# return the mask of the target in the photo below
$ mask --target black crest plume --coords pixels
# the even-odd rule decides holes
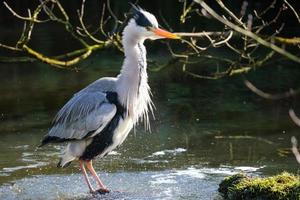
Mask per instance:
[[[143,11],[143,9],[137,5],[135,5],[131,3],[129,3],[132,7],[133,13],[133,17],[135,20],[137,25],[144,27],[153,27],[153,25],[145,15],[140,11]]]

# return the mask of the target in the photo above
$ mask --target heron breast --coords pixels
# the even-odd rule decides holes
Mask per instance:
[[[123,119],[124,118],[121,118],[117,127],[114,132],[113,140],[114,146],[118,146],[122,144],[128,135],[133,126],[133,121],[130,116],[129,118],[128,116]]]

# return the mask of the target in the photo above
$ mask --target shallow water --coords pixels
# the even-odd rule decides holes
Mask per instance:
[[[94,161],[95,168],[112,191],[100,199],[211,199],[217,196],[218,183],[226,176],[242,171],[255,175],[269,175],[283,171],[297,172],[299,167],[290,151],[290,137],[299,135],[299,128],[292,123],[287,114],[288,106],[285,102],[267,102],[255,96],[243,86],[241,77],[216,81],[193,80],[171,69],[158,73],[150,73],[150,83],[156,108],[155,113],[156,119],[152,119],[152,133],[145,132],[142,125],[138,126],[121,147],[103,159]],[[115,76],[118,72],[122,57],[114,57],[107,61],[108,54],[98,54],[79,66],[83,67],[79,72],[58,70],[40,63],[14,64],[0,64],[1,92],[0,103],[0,199],[88,199],[97,198],[90,195],[80,173],[76,162],[66,169],[56,168],[60,152],[64,146],[52,145],[37,149],[39,142],[50,126],[51,121],[58,109],[77,91],[99,77],[106,76]],[[280,87],[285,87],[286,82],[277,82]],[[268,73],[263,71],[261,76]]]
[[[182,170],[177,170],[179,169],[156,171],[132,172],[125,171],[112,173],[100,173],[100,174],[112,191],[105,195],[96,195],[88,194],[85,187],[82,187],[83,181],[81,175],[76,174],[68,175],[39,175],[29,178],[22,179],[13,184],[6,184],[0,188],[0,198],[3,199],[95,199],[99,198],[104,199],[175,199],[206,199],[217,198],[216,185],[226,176],[242,171],[242,170],[227,167],[215,168],[205,168],[197,169],[192,167]],[[248,169],[248,172],[252,172],[257,170],[256,168]],[[68,187],[63,187],[63,186],[71,185]]]

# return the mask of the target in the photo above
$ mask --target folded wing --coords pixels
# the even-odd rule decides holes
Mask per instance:
[[[92,137],[101,132],[105,126],[109,123],[116,113],[117,109],[115,104],[109,102],[106,97],[106,93],[100,92],[80,92],[74,95],[57,114],[53,121],[53,125],[48,134],[44,138],[41,145],[46,144],[50,142],[61,142],[69,140],[80,140],[85,138]]]

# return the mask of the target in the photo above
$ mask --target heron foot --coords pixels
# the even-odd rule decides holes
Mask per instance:
[[[105,188],[100,188],[100,189],[93,191],[95,190],[90,191],[91,193],[97,195],[95,194],[99,194],[103,195],[111,192],[109,191],[111,190],[109,190]]]
[[[110,193],[110,190],[109,190],[105,188],[103,188],[105,189],[101,188],[95,191],[100,194],[105,194]]]

